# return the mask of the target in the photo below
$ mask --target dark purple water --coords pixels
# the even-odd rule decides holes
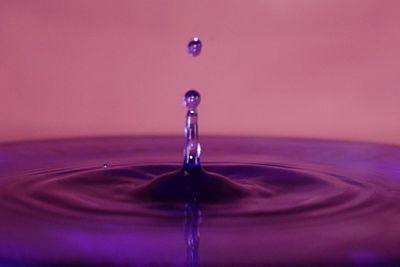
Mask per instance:
[[[145,137],[141,138],[101,138],[0,144],[0,266],[400,266],[400,147],[360,143],[309,140],[246,138],[202,138],[203,151],[202,164],[209,175],[196,201],[186,201],[176,196],[184,192],[171,173],[180,169],[182,164],[182,139],[178,137]],[[162,180],[153,180],[166,173]]]

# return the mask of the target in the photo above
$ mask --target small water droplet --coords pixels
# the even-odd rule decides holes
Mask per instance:
[[[197,91],[193,90],[188,90],[184,96],[184,104],[189,110],[196,109],[199,104],[201,100],[200,94]]]
[[[201,52],[202,46],[202,44],[199,38],[198,37],[194,37],[188,44],[187,46],[189,55],[193,57],[197,57]]]
[[[104,169],[108,168],[110,166],[106,163],[104,163],[103,166]]]

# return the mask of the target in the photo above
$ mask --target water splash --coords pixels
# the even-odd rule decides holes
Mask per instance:
[[[184,104],[188,109],[186,117],[186,123],[185,130],[186,142],[184,150],[184,168],[199,167],[200,165],[201,147],[198,136],[198,125],[197,121],[198,119],[198,115],[196,109],[200,102],[201,98],[199,93],[194,90],[189,90],[184,96]]]
[[[182,222],[181,204],[186,203],[184,229],[186,248],[186,267],[199,266],[200,225],[204,234],[202,255],[203,263],[208,266],[276,266],[398,266],[400,259],[398,248],[400,213],[400,174],[398,170],[400,151],[398,147],[367,144],[313,140],[253,139],[226,138],[218,139],[204,138],[217,164],[205,164],[206,172],[200,165],[201,146],[199,141],[197,108],[201,100],[199,92],[191,90],[184,95],[184,103],[187,108],[185,132],[184,166],[161,163],[173,161],[182,155],[174,155],[174,148],[182,139],[141,137],[133,138],[84,139],[6,144],[0,144],[0,157],[8,164],[0,164],[0,258],[0,266],[156,266],[163,265],[176,266],[176,258],[180,251],[181,232],[175,231]],[[198,56],[201,51],[201,41],[195,37],[188,45],[189,56]],[[103,164],[104,170],[99,170],[99,161],[106,155],[113,165]],[[152,159],[152,164],[140,164],[146,159]],[[328,238],[321,240],[321,233],[326,233]]]
[[[145,200],[149,202],[176,202],[185,203],[189,202],[210,203],[233,202],[249,195],[251,190],[228,179],[228,178],[218,174],[205,171],[200,165],[201,148],[198,131],[198,119],[197,108],[201,100],[200,94],[194,90],[189,90],[184,96],[184,104],[188,109],[186,117],[185,136],[186,140],[183,153],[184,160],[182,168],[176,171],[164,173],[154,179],[149,183],[135,190],[134,194],[137,198]],[[264,194],[267,192],[258,192]]]

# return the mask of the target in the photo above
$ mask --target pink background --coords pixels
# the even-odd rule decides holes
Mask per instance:
[[[269,0],[236,1],[200,0],[159,1],[69,0],[40,0],[36,1],[4,0],[0,2],[0,141],[72,136],[166,134],[182,134],[185,110],[182,105],[182,95],[187,89],[197,88],[203,96],[199,109],[201,134],[313,137],[369,141],[400,144],[400,1],[380,0]],[[202,38],[204,46],[203,53],[195,59],[186,56],[186,44],[195,34]]]

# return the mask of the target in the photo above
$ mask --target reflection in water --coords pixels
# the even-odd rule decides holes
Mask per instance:
[[[197,201],[193,201],[189,203],[186,203],[185,208],[185,235],[187,262],[187,267],[198,267],[199,247],[200,234],[199,229],[201,222],[201,210]]]

